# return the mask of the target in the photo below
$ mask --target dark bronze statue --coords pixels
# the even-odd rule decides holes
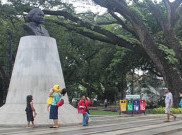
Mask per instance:
[[[23,26],[24,30],[26,31],[27,35],[31,35],[44,36],[49,36],[49,34],[47,30],[43,27],[40,24],[44,22],[44,13],[41,9],[37,8],[32,9],[27,15],[26,18],[26,22]]]

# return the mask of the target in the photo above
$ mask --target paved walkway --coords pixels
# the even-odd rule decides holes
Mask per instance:
[[[136,115],[133,117],[112,116],[98,117],[92,117],[92,121],[91,121],[89,126],[87,127],[82,127],[81,125],[67,126],[63,126],[57,129],[51,129],[45,126],[41,127],[42,126],[36,126],[38,127],[34,128],[27,129],[23,127],[0,127],[0,135],[124,135],[176,135],[182,135],[182,118],[180,115],[175,122],[171,118],[171,122],[165,123],[165,119],[164,115]]]

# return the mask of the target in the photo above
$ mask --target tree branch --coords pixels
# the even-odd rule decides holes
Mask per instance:
[[[76,23],[81,26],[86,28],[90,30],[98,33],[105,36],[109,39],[114,41],[114,43],[116,43],[121,46],[132,50],[135,50],[136,46],[136,45],[129,42],[122,38],[117,36],[113,33],[99,26],[95,25],[92,24],[85,21],[83,21],[80,19],[67,12],[63,11],[55,11],[43,10],[45,14],[51,15],[64,16],[65,18],[70,20]]]
[[[118,24],[118,22],[116,21],[111,21],[109,22],[99,22],[96,24],[101,25],[107,25],[114,24]]]
[[[172,4],[173,8],[177,9],[182,3],[182,0],[175,0]]]
[[[164,55],[158,48],[151,36],[148,29],[143,22],[141,18],[139,18],[137,14],[129,8],[127,4],[125,4],[123,0],[92,0],[94,1],[98,4],[105,7],[110,10],[117,12],[126,18],[132,24],[135,31],[139,38],[143,48],[148,55],[152,61],[156,66],[157,70],[165,77],[166,76],[165,69],[168,64],[167,60],[166,60]]]
[[[159,9],[158,10],[158,6],[157,8],[152,1],[148,0],[146,0],[148,7],[149,11],[153,14],[161,28],[162,28],[163,31],[164,29],[164,19],[163,19]]]
[[[79,26],[76,26],[75,28],[73,24],[67,24],[59,21],[55,21],[46,19],[47,22],[53,22],[57,24],[58,25],[60,25],[68,29],[69,30],[71,30],[76,32],[80,34],[90,38],[94,40],[96,40],[107,43],[114,44],[116,44],[114,42],[106,37],[102,36],[98,34],[94,34],[93,32],[85,31],[82,29],[77,27]]]
[[[73,27],[69,27],[69,29],[67,25],[67,27],[68,29],[76,31],[78,33],[88,37],[92,39],[98,40],[104,42],[109,43],[130,49],[131,50],[138,52],[142,55],[146,57],[147,57],[147,55],[141,46],[136,43],[135,44],[131,43],[128,41],[120,37],[119,37],[113,33],[97,25],[92,24],[88,22],[84,21],[77,17],[65,11],[57,11],[43,10],[44,13],[48,15],[62,16],[67,19],[71,21],[76,23],[79,26],[84,27],[90,30],[91,31],[95,32],[103,36],[103,37],[97,36],[91,32],[86,32],[82,30],[78,29],[73,29]],[[27,12],[31,10],[32,9],[26,9],[25,12]],[[59,22],[61,26],[65,25],[64,27],[66,27],[66,25],[64,24],[62,24]]]
[[[120,41],[106,37],[102,32],[96,33],[98,32],[94,32],[84,31],[84,30],[80,28],[79,30],[78,25],[70,24],[66,24],[62,22],[59,21],[49,20],[48,19],[45,21],[49,22],[53,22],[66,28],[70,30],[72,30],[80,34],[90,38],[94,40],[97,40],[102,42],[109,43],[111,44],[120,46],[131,50],[135,52],[136,52],[142,56],[146,57],[147,59],[148,57],[146,53],[143,49],[144,48],[139,47],[141,46],[136,44],[136,45],[129,42],[125,40],[121,39],[120,40]],[[81,27],[80,24],[79,26]]]
[[[113,17],[117,20],[120,25],[122,25],[123,28],[130,33],[135,37],[138,39],[138,38],[135,32],[128,27],[115,13],[113,11],[109,10],[109,12],[112,16]]]
[[[162,29],[166,42],[166,44],[165,45],[169,47],[169,48],[174,50],[176,53],[175,52],[175,56],[180,62],[182,59],[182,53],[179,41],[178,42],[178,38],[177,40],[174,35],[173,26],[175,22],[175,15],[176,15],[174,10],[171,7],[171,2],[170,4],[169,0],[163,0],[164,3],[167,11],[167,19],[163,19],[159,9],[158,8],[152,1],[148,0],[146,0],[146,1],[148,5],[148,7],[151,13],[153,14],[157,21],[160,25]]]
[[[176,22],[176,8],[174,8],[170,2],[168,1],[170,0],[163,0],[164,3],[167,11],[167,19],[165,24],[164,22],[164,27],[163,31],[165,39],[167,43],[166,46],[167,46],[175,51],[175,56],[179,61],[180,63],[182,60],[182,55],[181,46],[179,41],[175,36],[175,34],[173,28]],[[174,2],[178,1],[178,0],[177,0]],[[177,3],[179,4],[181,2]],[[177,4],[176,2],[175,4]],[[182,0],[179,0],[180,1]]]
[[[168,27],[170,28],[174,26],[175,26],[176,23],[178,19],[179,19],[177,14],[176,11],[181,4],[182,2],[182,0],[176,0],[172,3],[168,0],[163,0],[164,3],[167,11],[168,13],[167,17],[168,15],[168,24],[169,26]]]
[[[167,11],[167,28],[170,29],[171,27],[172,25],[173,27],[173,23],[175,20],[175,10],[177,9],[172,9],[171,6],[171,2],[170,4],[169,0],[163,0],[165,6]]]
[[[177,10],[180,6],[182,4],[182,0],[177,0],[175,1],[171,4],[171,8],[173,12],[172,17],[171,19],[173,23],[172,22],[172,26],[176,26],[175,25],[178,21],[180,18],[180,17],[177,12]]]
[[[151,72],[159,77],[162,77],[162,75],[154,70],[154,68],[145,67],[141,67],[142,70],[147,71],[147,70]]]
[[[92,58],[98,53],[99,53],[101,49],[104,49],[102,48],[104,47],[100,48],[94,52],[90,55],[86,57],[83,61],[79,62],[76,60],[77,64],[77,66],[70,72],[69,73],[68,78],[71,78],[77,69],[79,69],[82,65],[83,67],[84,62]]]

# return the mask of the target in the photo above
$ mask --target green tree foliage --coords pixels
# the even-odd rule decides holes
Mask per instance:
[[[133,27],[133,24],[121,14],[117,14],[111,7],[105,14],[101,15],[94,14],[90,12],[76,14],[73,6],[68,4],[62,3],[58,0],[29,0],[25,1],[15,0],[9,0],[10,4],[0,4],[0,50],[2,57],[0,57],[0,62],[4,65],[1,65],[0,81],[1,89],[7,90],[9,77],[11,76],[8,75],[12,68],[7,69],[9,62],[9,53],[6,53],[10,50],[9,46],[11,42],[13,46],[13,61],[15,58],[19,40],[24,33],[22,29],[22,25],[25,21],[25,15],[31,8],[36,7],[42,8],[46,16],[46,21],[44,25],[52,37],[56,39],[64,74],[66,84],[68,88],[70,99],[74,97],[83,94],[94,97],[96,94],[102,100],[106,98],[112,101],[120,97],[124,97],[127,84],[128,74],[135,68],[146,70],[151,72],[152,74],[163,75],[156,67],[156,65],[147,53],[148,53],[141,42],[140,36]],[[173,66],[178,60],[176,57],[176,52],[169,47],[166,47],[163,35],[163,32],[148,8],[149,1],[147,2],[130,4],[128,9],[135,13],[139,19],[141,19],[148,29],[153,39],[166,60]],[[160,7],[160,11],[162,14],[162,18],[166,16],[165,8],[163,4],[155,4]],[[7,77],[6,85],[3,83],[6,77]],[[104,3],[98,3],[104,7]],[[12,39],[10,39],[10,35],[12,35]]]

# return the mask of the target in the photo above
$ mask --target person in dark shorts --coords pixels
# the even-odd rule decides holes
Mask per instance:
[[[58,122],[58,108],[57,104],[63,95],[64,96],[66,93],[66,89],[65,88],[61,90],[60,89],[60,93],[55,92],[55,90],[52,91],[49,96],[52,96],[53,98],[53,99],[50,109],[49,119],[52,119],[53,121],[53,126],[49,127],[52,128],[58,128],[59,127]],[[59,86],[58,84],[58,88],[59,90]]]
[[[33,99],[32,95],[28,95],[27,98],[27,105],[25,111],[26,111],[27,119],[27,128],[31,127],[30,126],[30,122],[32,122],[32,127],[36,126],[34,124],[34,118],[36,117],[37,113],[35,112],[35,108],[34,108],[32,100],[33,100]],[[34,116],[33,114],[34,112]]]

